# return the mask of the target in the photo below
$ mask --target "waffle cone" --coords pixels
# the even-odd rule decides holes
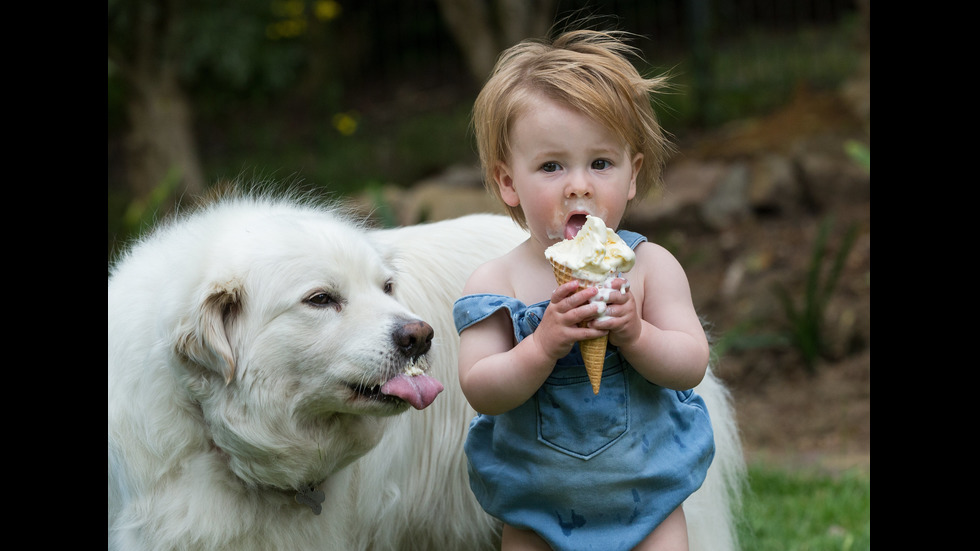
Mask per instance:
[[[587,372],[594,394],[598,394],[599,390],[608,340],[607,335],[593,339],[583,340],[578,343],[583,357]],[[574,279],[571,269],[558,263],[552,262],[555,278],[559,286]],[[588,286],[580,282],[580,287]]]

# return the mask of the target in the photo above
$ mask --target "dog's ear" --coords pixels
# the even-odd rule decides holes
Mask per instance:
[[[224,284],[215,284],[206,292],[189,318],[185,319],[178,330],[176,349],[178,354],[221,375],[227,384],[234,378],[236,362],[226,329],[240,314],[242,307],[243,290],[238,282],[232,281]]]

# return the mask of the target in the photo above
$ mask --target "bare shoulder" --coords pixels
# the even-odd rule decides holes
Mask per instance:
[[[650,270],[677,269],[682,269],[678,260],[665,247],[653,242],[645,241],[636,246],[635,251],[637,265],[643,267],[645,272]]]
[[[689,293],[689,284],[683,267],[673,254],[661,245],[651,242],[644,242],[636,247],[636,265],[633,271],[645,281],[646,286],[659,291],[666,291],[679,292],[685,295]]]
[[[491,260],[476,268],[467,281],[464,287],[464,294],[497,294],[511,296],[513,295],[512,273],[514,272],[512,259],[514,252],[512,251],[502,256]]]
[[[643,289],[637,299],[641,304],[641,314],[644,320],[661,329],[683,332],[706,344],[703,328],[694,304],[689,280],[680,262],[665,248],[654,243],[645,243],[637,247],[637,268],[642,271],[641,282]]]

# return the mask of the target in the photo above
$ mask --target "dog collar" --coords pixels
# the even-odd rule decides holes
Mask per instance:
[[[295,496],[296,503],[310,507],[314,515],[319,515],[323,509],[321,505],[325,500],[325,493],[321,490],[317,489],[315,484],[309,484],[298,491]]]
[[[322,504],[325,500],[325,493],[317,488],[323,481],[319,483],[309,483],[297,490],[294,496],[295,501],[299,504],[309,507],[314,515],[319,515],[322,511]],[[227,453],[215,443],[212,438],[210,445],[215,452],[227,460]],[[289,492],[292,490],[281,489],[280,491]]]

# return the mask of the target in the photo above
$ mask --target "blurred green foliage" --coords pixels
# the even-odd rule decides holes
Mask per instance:
[[[815,373],[818,359],[828,357],[829,351],[826,343],[825,326],[826,308],[838,284],[843,267],[857,236],[857,226],[851,226],[846,232],[832,257],[828,256],[832,252],[828,242],[833,223],[829,217],[821,223],[812,247],[811,260],[806,276],[804,291],[800,300],[783,285],[779,284],[774,287],[784,311],[784,334],[794,349],[798,351],[808,372]]]
[[[768,349],[789,349],[798,354],[807,373],[815,374],[820,359],[833,359],[833,353],[827,343],[826,322],[827,307],[837,288],[845,262],[852,249],[858,234],[858,227],[854,225],[848,227],[838,244],[834,245],[828,242],[834,227],[833,217],[828,217],[821,221],[810,252],[810,261],[804,274],[803,289],[797,289],[784,282],[774,283],[772,290],[782,310],[781,315],[771,319],[747,320],[727,331],[712,343],[713,353],[716,357],[722,357],[730,351]]]
[[[845,150],[850,157],[860,166],[870,173],[870,149],[868,145],[855,140],[850,140],[845,143]]]
[[[147,54],[169,60],[193,103],[195,132],[206,181],[215,185],[253,173],[290,176],[340,195],[355,194],[380,183],[406,186],[454,164],[476,162],[474,147],[468,128],[468,116],[479,83],[471,82],[453,45],[448,45],[434,4],[366,4],[327,0],[243,0],[231,4],[217,0],[206,0],[180,5],[184,11],[171,18],[165,17],[173,5],[153,0],[109,0],[108,24],[110,59]],[[688,43],[675,37],[675,47],[641,37],[637,42],[646,59],[645,74],[670,73],[675,89],[659,98],[658,111],[665,129],[682,139],[688,132],[774,109],[786,100],[800,81],[819,86],[835,86],[854,70],[857,58],[850,52],[856,17],[846,16],[835,23],[810,28],[795,26],[724,34],[707,49],[703,67],[693,67]],[[127,208],[119,139],[127,121],[125,98],[133,92],[121,78],[121,70],[110,61],[108,79],[110,241],[128,234],[121,219]],[[631,10],[645,18],[620,18],[621,27],[638,32],[664,10],[638,3],[619,2],[616,9]],[[667,23],[658,39],[684,34]],[[160,34],[157,41],[147,40],[146,28]],[[382,9],[391,16],[379,20],[375,13]],[[174,27],[167,32],[159,26],[169,21]],[[148,20],[158,26],[134,24]]]

